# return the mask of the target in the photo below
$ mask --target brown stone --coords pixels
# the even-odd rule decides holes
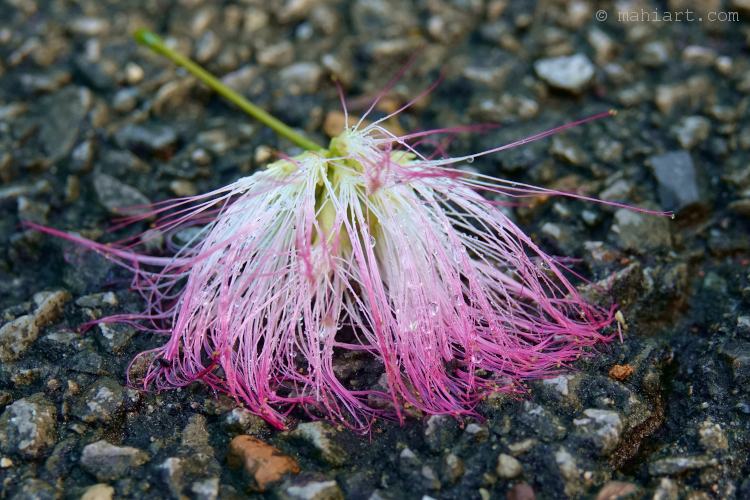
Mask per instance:
[[[323,130],[326,135],[331,138],[339,136],[345,129],[345,123],[347,123],[350,129],[354,128],[360,120],[359,116],[348,114],[348,122],[343,111],[331,111],[326,116],[323,125]],[[379,124],[397,137],[407,134],[407,131],[403,129],[396,119],[393,117]],[[361,123],[358,129],[361,130],[373,123],[365,118]],[[391,113],[394,111],[385,110],[379,105],[376,109]]]
[[[537,500],[533,489],[528,483],[524,483],[517,484],[509,490],[506,495],[508,500]]]
[[[628,378],[633,372],[633,368],[629,364],[623,365],[616,365],[612,367],[608,374],[611,378],[615,380],[622,381]]]
[[[644,491],[636,485],[631,483],[616,481],[610,481],[601,489],[596,497],[596,500],[637,500],[643,496]]]
[[[230,467],[237,468],[242,465],[254,478],[252,487],[260,491],[264,491],[269,483],[278,481],[284,473],[300,473],[300,467],[294,459],[286,455],[280,450],[259,439],[246,435],[241,435],[234,438],[229,444],[227,458]]]
[[[332,138],[340,135],[345,130],[346,122],[351,129],[358,123],[360,117],[352,115],[348,115],[348,121],[343,111],[330,111],[326,117],[323,126],[323,130],[327,136]],[[363,121],[361,127],[364,128],[371,123],[368,121]]]

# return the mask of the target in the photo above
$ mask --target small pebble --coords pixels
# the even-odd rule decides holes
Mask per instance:
[[[515,485],[507,492],[506,496],[507,500],[536,500],[536,496],[533,489],[529,484],[525,483],[520,483]]]
[[[259,63],[264,66],[279,67],[287,66],[293,62],[294,58],[294,47],[290,42],[286,41],[277,44],[268,46],[259,51],[256,57]]]
[[[145,72],[141,66],[133,62],[128,62],[125,67],[126,80],[129,85],[136,85],[141,82],[144,78]]]
[[[190,181],[181,179],[172,181],[169,186],[171,191],[178,197],[186,197],[195,196],[197,193],[197,187]]]
[[[274,155],[274,151],[271,147],[267,146],[260,146],[255,149],[254,158],[255,164],[258,165],[265,163],[273,159]]]
[[[278,481],[283,474],[290,473],[296,474],[300,472],[299,466],[295,460],[274,447],[256,438],[245,435],[235,437],[230,443],[227,455],[227,460],[231,468],[243,467],[252,476],[258,489],[263,492],[270,483]]]
[[[515,458],[506,454],[501,454],[498,458],[498,464],[496,468],[496,472],[501,479],[511,479],[520,475],[524,471],[519,461]]]
[[[557,88],[577,94],[582,93],[588,85],[592,78],[595,70],[594,66],[588,58],[582,54],[577,54],[572,56],[566,56],[544,59],[539,60],[535,62],[534,67],[539,77],[550,85]]]

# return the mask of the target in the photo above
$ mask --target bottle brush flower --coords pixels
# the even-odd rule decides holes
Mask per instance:
[[[153,228],[139,237],[141,241],[193,227],[194,237],[167,257],[136,253],[133,241],[104,245],[56,230],[34,226],[86,246],[133,270],[133,286],[149,304],[144,314],[112,316],[105,321],[127,321],[142,329],[162,331],[170,336],[165,346],[139,355],[146,368],[136,383],[147,390],[184,386],[198,380],[235,397],[237,401],[275,426],[283,429],[286,416],[298,404],[314,417],[326,416],[358,430],[366,430],[379,415],[400,419],[416,409],[428,414],[470,414],[481,399],[493,392],[515,390],[523,380],[546,377],[580,356],[590,356],[588,347],[613,339],[599,331],[612,321],[612,311],[586,302],[566,278],[559,262],[544,253],[482,193],[502,193],[513,197],[566,194],[455,170],[450,165],[473,157],[438,159],[422,155],[412,144],[428,132],[397,137],[382,126],[382,119],[366,126],[350,127],[323,148],[298,134],[238,96],[192,62],[170,51],[150,32],[138,32],[139,40],[176,61],[261,121],[309,151],[298,156],[281,158],[264,169],[215,191],[154,206],[151,212],[128,220],[159,216]],[[353,390],[337,372],[336,360],[348,356],[372,357],[383,364],[379,389]],[[480,154],[487,154],[554,133],[558,129]]]

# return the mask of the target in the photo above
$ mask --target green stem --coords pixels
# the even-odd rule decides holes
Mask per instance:
[[[324,148],[300,134],[282,122],[258,107],[225,85],[219,80],[190,59],[174,51],[165,45],[161,38],[153,32],[143,29],[134,31],[134,38],[140,43],[165,56],[175,63],[185,68],[201,81],[238,107],[270,128],[279,135],[288,139],[297,145],[307,150],[318,152],[324,150]]]

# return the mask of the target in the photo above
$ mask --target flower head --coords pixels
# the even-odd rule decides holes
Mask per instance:
[[[586,303],[561,272],[558,262],[544,253],[478,189],[503,192],[515,196],[552,192],[527,186],[515,186],[443,167],[443,162],[426,158],[376,124],[360,129],[352,129],[333,139],[328,150],[279,160],[263,170],[212,193],[182,200],[139,217],[168,213],[141,240],[191,227],[197,228],[192,239],[169,258],[141,255],[123,246],[81,242],[131,268],[137,275],[132,285],[148,300],[149,308],[143,315],[107,318],[111,320],[151,320],[148,327],[170,331],[170,342],[150,354],[143,386],[161,388],[185,385],[198,380],[231,394],[274,425],[283,426],[283,416],[297,402],[358,428],[366,428],[387,400],[398,415],[408,406],[432,414],[464,414],[490,392],[512,390],[514,382],[547,376],[561,366],[587,353],[584,348],[611,338],[597,332],[611,321],[610,312]],[[336,375],[335,356],[348,351],[366,352],[382,362],[387,384],[386,391],[353,391]]]
[[[227,393],[277,427],[284,427],[284,417],[297,403],[315,416],[327,416],[356,429],[367,430],[376,415],[386,414],[401,419],[406,408],[432,414],[468,414],[486,394],[514,390],[522,380],[548,376],[577,357],[590,355],[586,348],[612,338],[598,332],[612,320],[612,311],[586,303],[564,275],[558,262],[544,253],[481,192],[497,192],[516,197],[560,193],[462,172],[448,166],[462,159],[436,159],[422,156],[409,142],[427,133],[396,137],[380,125],[381,120],[365,127],[349,128],[331,141],[329,148],[275,161],[268,168],[211,193],[178,200],[130,220],[160,215],[154,228],[140,236],[141,241],[193,227],[193,237],[167,258],[135,253],[132,242],[107,246],[49,229],[43,230],[78,242],[127,266],[136,274],[132,286],[144,296],[149,308],[141,315],[117,315],[105,321],[129,321],[140,328],[164,331],[171,336],[165,346],[141,355],[134,363],[146,361],[145,374],[136,382],[146,389],[183,386],[198,380]],[[336,360],[352,355],[377,359],[382,365],[381,388],[353,390],[337,370]]]

